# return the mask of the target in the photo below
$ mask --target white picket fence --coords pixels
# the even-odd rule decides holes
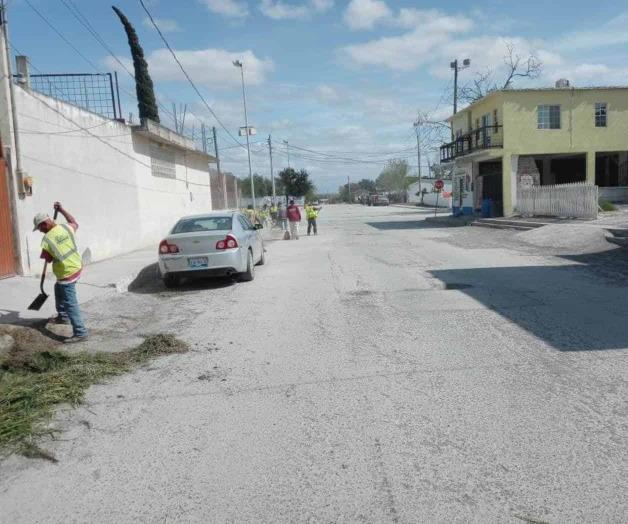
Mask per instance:
[[[595,219],[598,214],[598,186],[583,182],[578,183],[538,186],[517,189],[517,203],[516,208],[519,214],[526,216],[544,216],[567,217]]]

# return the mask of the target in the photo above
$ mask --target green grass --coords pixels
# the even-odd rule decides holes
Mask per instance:
[[[614,211],[618,208],[615,205],[610,202],[603,200],[599,200],[599,205],[603,212],[604,211]]]
[[[56,407],[62,404],[77,406],[83,402],[86,390],[93,384],[101,383],[108,378],[130,371],[134,367],[158,356],[187,351],[187,346],[172,335],[154,335],[148,337],[138,346],[130,351],[117,353],[87,353],[69,354],[54,350],[44,351],[34,351],[18,346],[6,357],[0,361],[0,455],[20,453],[26,456],[56,460],[51,455],[37,445],[38,437],[55,433],[49,426]]]

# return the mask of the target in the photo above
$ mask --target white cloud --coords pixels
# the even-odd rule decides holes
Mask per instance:
[[[238,0],[200,0],[211,12],[233,18],[243,18],[249,15],[248,7],[246,3]]]
[[[269,59],[258,58],[252,51],[232,52],[221,49],[207,49],[203,50],[175,50],[180,61],[195,83],[214,89],[218,88],[239,87],[241,82],[239,70],[232,65],[233,60],[241,60],[244,65],[245,76],[247,85],[259,85],[266,81],[266,76],[274,70],[274,63]],[[151,52],[147,57],[150,74],[155,82],[164,81],[185,81],[183,74],[167,49],[161,49]],[[104,60],[109,67],[114,68],[118,65],[113,58],[109,57]],[[132,64],[129,59],[125,58],[120,60],[132,70]]]
[[[310,0],[310,4],[311,4],[313,9],[319,12],[323,12],[328,10],[332,8],[334,5],[334,0]]]
[[[344,14],[344,19],[349,28],[353,30],[370,29],[374,27],[377,22],[390,19],[393,15],[386,3],[381,0],[351,0]]]
[[[326,84],[321,84],[315,89],[314,94],[316,99],[323,102],[328,103],[333,103],[339,101],[341,97],[337,89],[333,87]]]
[[[421,29],[425,31],[462,32],[470,30],[473,25],[472,19],[464,16],[448,15],[436,9],[401,8],[396,14],[383,0],[351,0],[344,14],[344,19],[349,28],[353,30],[370,30],[378,24],[393,27],[408,29]]]
[[[158,26],[163,32],[178,32],[182,30],[182,29],[176,20],[172,19],[160,18],[154,18],[155,22]],[[143,25],[152,29],[153,25],[147,16],[143,21]]]
[[[297,4],[284,2],[281,0],[261,0],[259,7],[260,12],[267,17],[275,20],[298,19],[305,19],[316,13],[322,13],[332,8],[334,4],[334,0],[309,0],[308,2]]]
[[[597,29],[573,32],[566,35],[558,40],[557,45],[561,50],[570,51],[587,50],[624,44],[628,44],[628,31],[625,30],[628,23],[628,12],[624,12],[604,24],[600,25]]]

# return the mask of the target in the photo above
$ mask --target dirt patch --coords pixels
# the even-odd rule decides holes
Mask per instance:
[[[55,460],[53,456],[37,445],[38,436],[53,435],[57,432],[49,426],[56,407],[62,404],[77,406],[83,402],[86,390],[92,385],[128,371],[159,356],[188,351],[187,345],[170,334],[149,335],[141,344],[129,351],[113,353],[82,353],[71,354],[58,350],[58,344],[51,340],[43,341],[28,328],[16,328],[10,336],[15,338],[16,344],[0,361],[0,456],[16,452],[28,457]]]
[[[61,342],[52,339],[46,336],[36,329],[24,326],[18,326],[7,324],[0,324],[0,335],[9,335],[15,340],[15,349],[19,351],[37,352],[57,349]]]

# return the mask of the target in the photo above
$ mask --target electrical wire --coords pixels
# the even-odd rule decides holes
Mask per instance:
[[[180,61],[176,53],[172,48],[157,24],[148,8],[146,6],[143,0],[139,0],[141,5],[155,29],[171,54],[186,78],[200,99],[218,123],[233,141],[238,144],[243,148],[247,147],[237,139],[222,122],[201,93]]]

